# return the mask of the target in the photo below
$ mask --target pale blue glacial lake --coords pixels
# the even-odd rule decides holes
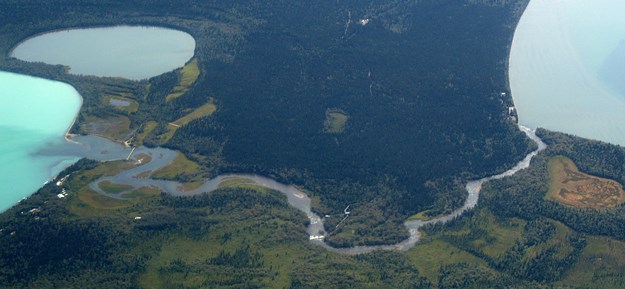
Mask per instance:
[[[519,123],[532,128],[541,127],[625,146],[625,1],[619,0],[532,0],[524,13],[516,30],[511,50],[509,74],[512,94],[519,116]]]
[[[65,30],[42,34],[25,40],[12,50],[11,56],[25,61],[64,65],[69,66],[71,74],[100,76],[121,77],[137,80],[153,77],[180,67],[193,57],[196,43],[193,37],[186,32],[160,27],[130,26],[115,26],[109,27]]]

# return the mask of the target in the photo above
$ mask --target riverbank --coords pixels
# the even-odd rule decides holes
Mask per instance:
[[[479,198],[479,193],[483,184],[491,180],[498,179],[513,175],[519,171],[528,168],[533,157],[547,147],[540,138],[536,136],[535,131],[523,126],[518,126],[526,135],[537,144],[537,149],[529,154],[512,168],[499,174],[468,182],[466,188],[468,195],[462,207],[455,210],[449,214],[426,221],[416,220],[405,221],[404,225],[409,232],[409,238],[401,242],[395,244],[375,246],[357,246],[345,248],[335,248],[323,241],[327,234],[324,228],[324,219],[311,211],[311,199],[305,192],[292,185],[283,184],[262,176],[243,174],[236,174],[220,175],[203,183],[199,188],[191,191],[184,190],[184,185],[175,181],[158,180],[150,179],[152,173],[168,165],[176,157],[176,152],[162,148],[149,149],[141,146],[136,152],[151,156],[151,161],[121,172],[113,176],[108,176],[97,179],[89,185],[91,189],[101,194],[118,199],[124,199],[124,196],[143,187],[151,187],[176,196],[192,196],[214,191],[221,188],[224,183],[236,178],[250,181],[252,185],[280,192],[286,196],[289,204],[296,209],[304,213],[308,217],[309,224],[306,230],[309,236],[310,241],[325,248],[334,253],[353,255],[367,253],[376,250],[395,250],[406,251],[413,247],[420,239],[419,229],[427,225],[446,223],[460,216],[477,205]],[[111,193],[102,188],[102,184],[114,184],[125,187],[125,189]],[[350,217],[347,208],[344,213],[345,218]]]

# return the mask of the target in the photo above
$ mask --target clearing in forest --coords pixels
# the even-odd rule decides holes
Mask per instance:
[[[173,92],[166,96],[166,101],[170,101],[188,92],[192,84],[194,84],[198,77],[199,77],[200,71],[198,66],[197,59],[194,58],[183,67],[179,72],[179,81],[178,85],[174,87]]]
[[[547,199],[554,200],[571,207],[580,208],[588,208],[601,209],[612,208],[624,202],[625,202],[625,193],[621,184],[613,180],[597,177],[580,172],[571,159],[561,156],[549,160],[550,189],[547,194]]]
[[[212,115],[216,110],[216,105],[211,101],[210,101],[177,120],[168,124],[166,132],[160,136],[160,142],[165,143],[171,139],[175,133],[178,128],[185,125],[194,120],[204,117]]]
[[[339,109],[328,109],[326,112],[326,118],[324,122],[324,131],[327,133],[334,133],[334,134],[343,132],[345,128],[346,123],[349,117],[343,110]]]
[[[174,160],[170,164],[155,171],[151,176],[152,178],[170,180],[177,180],[178,176],[185,175],[192,176],[198,172],[199,166],[198,164],[188,159],[183,153],[177,152]]]

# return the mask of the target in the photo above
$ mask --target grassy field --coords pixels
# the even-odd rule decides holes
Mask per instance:
[[[324,122],[324,131],[328,133],[340,133],[344,131],[347,121],[349,117],[345,112],[339,109],[328,109],[326,112],[326,118]]]
[[[236,187],[244,185],[251,185],[256,184],[251,180],[243,178],[232,178],[227,180],[226,180],[219,184],[219,188]]]
[[[213,102],[209,102],[192,111],[186,115],[175,121],[171,123],[167,126],[168,131],[158,137],[161,143],[166,143],[175,133],[178,128],[185,125],[194,120],[204,117],[209,116],[216,111],[216,107]]]
[[[270,190],[257,184],[253,181],[248,179],[242,178],[231,178],[219,184],[219,188],[244,188],[254,190],[265,193],[269,193]]]
[[[522,235],[522,229],[526,222],[523,220],[514,218],[507,221],[507,223],[498,222],[487,210],[482,210],[479,214],[481,220],[483,220],[481,228],[483,229],[486,234],[473,242],[473,246],[485,254],[492,257],[498,257],[500,256],[514,245],[516,241],[520,239]]]
[[[407,255],[422,275],[429,279],[432,282],[436,284],[439,276],[441,266],[451,264],[463,262],[464,263],[470,263],[480,265],[486,265],[485,261],[447,242],[440,240],[433,240],[419,244],[407,252]]]
[[[155,171],[152,175],[153,178],[162,179],[173,180],[177,179],[181,175],[193,175],[197,173],[200,166],[187,158],[183,153],[177,152],[176,156],[172,162],[168,165]]]
[[[133,204],[126,201],[112,198],[100,194],[91,190],[86,189],[78,192],[78,198],[75,199],[70,208],[70,212],[71,211],[78,215],[85,216],[90,216],[96,214],[92,209],[105,210],[116,210],[129,207]]]
[[[480,209],[471,220],[470,226],[464,226],[452,229],[445,230],[444,232],[432,236],[432,238],[448,238],[463,237],[470,241],[468,245],[473,249],[493,258],[497,258],[503,254],[515,244],[522,236],[524,227],[526,223],[525,221],[517,218],[498,220],[488,209]],[[479,232],[479,234],[472,234],[472,232]]]
[[[161,248],[157,255],[148,262],[146,272],[139,278],[139,284],[144,288],[163,288],[166,282],[171,282],[174,280],[162,280],[159,268],[167,266],[174,261],[180,260],[186,263],[191,263],[200,261],[214,257],[220,250],[222,246],[217,240],[206,239],[194,240],[187,237],[171,237]],[[196,283],[197,278],[191,278],[187,281],[180,279],[173,282],[186,283]]]
[[[142,145],[145,138],[148,135],[157,127],[158,123],[159,122],[153,121],[149,121],[143,125],[141,130],[137,135],[135,139],[136,144],[138,145]]]
[[[119,193],[133,188],[134,187],[128,185],[120,184],[113,183],[109,181],[103,181],[99,183],[99,187],[105,192],[109,194],[117,194]]]
[[[183,67],[179,72],[179,81],[178,85],[174,87],[173,92],[166,96],[166,100],[170,101],[188,92],[192,85],[196,81],[199,76],[200,72],[197,61],[198,60],[194,58]]]
[[[139,284],[146,288],[168,288],[184,286],[193,288],[204,287],[208,288],[226,284],[241,282],[239,278],[244,278],[246,283],[262,284],[266,287],[277,288],[288,288],[291,280],[290,273],[310,255],[306,242],[303,226],[296,228],[289,218],[299,214],[288,207],[280,208],[271,208],[257,204],[250,208],[232,211],[226,207],[222,213],[217,212],[199,218],[212,224],[209,230],[194,238],[180,234],[172,234],[160,243],[157,253],[147,262],[145,272],[139,277]],[[255,265],[244,265],[232,267],[218,262],[210,262],[222,254],[234,254],[246,248],[263,260]],[[294,239],[288,231],[296,229],[298,238]]]
[[[121,196],[125,199],[144,199],[153,197],[158,196],[161,192],[162,191],[158,188],[154,187],[142,187],[127,193],[126,193]]]
[[[618,241],[603,237],[589,237],[587,240],[587,246],[583,251],[579,261],[559,284],[566,286],[580,287],[585,288],[625,288],[625,278],[619,277],[625,275],[625,242]]]
[[[561,156],[551,159],[549,164],[550,188],[545,198],[556,201],[571,207],[578,208],[586,208],[601,209],[612,208],[625,202],[625,192],[620,184],[616,181],[589,175],[579,171],[577,167],[570,159]]]
[[[201,185],[205,183],[205,180],[204,179],[198,180],[182,183],[180,187],[179,187],[181,191],[186,192],[192,191],[197,189],[202,186]]]
[[[93,169],[80,172],[80,176],[85,176],[85,181],[79,183],[83,186],[87,185],[88,181],[94,180],[97,178],[104,176],[113,176],[119,173],[124,170],[131,168],[135,166],[133,162],[129,161],[117,160],[119,161],[115,161],[103,162],[101,163]]]

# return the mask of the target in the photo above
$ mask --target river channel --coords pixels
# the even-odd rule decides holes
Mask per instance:
[[[245,174],[234,174],[220,175],[203,183],[199,188],[187,192],[182,184],[174,181],[159,180],[151,178],[152,173],[170,164],[176,156],[177,152],[163,148],[149,148],[145,147],[129,148],[106,139],[94,136],[77,136],[64,143],[53,143],[45,146],[32,155],[36,157],[60,157],[64,159],[75,160],[81,157],[102,161],[122,160],[124,159],[135,162],[136,166],[121,172],[116,175],[99,178],[89,185],[97,193],[124,200],[124,195],[142,187],[153,187],[170,194],[178,196],[189,196],[213,191],[219,188],[222,183],[234,179],[244,179],[257,185],[280,192],[286,196],[289,204],[305,214],[309,220],[309,224],[306,230],[312,243],[319,245],[333,252],[344,254],[358,254],[370,252],[376,250],[407,250],[413,247],[420,239],[419,228],[429,224],[444,223],[454,219],[476,206],[482,184],[490,180],[497,179],[512,175],[519,171],[528,167],[532,158],[547,146],[535,134],[533,130],[522,126],[518,127],[539,146],[537,150],[530,153],[514,167],[503,173],[468,182],[466,186],[468,195],[464,205],[448,215],[443,216],[426,221],[415,220],[404,222],[405,226],[409,232],[409,238],[396,244],[377,246],[359,246],[347,248],[334,248],[324,242],[326,235],[324,228],[324,219],[311,211],[311,199],[305,192],[292,185],[283,184],[262,176]],[[28,60],[26,56],[20,57],[20,53],[29,47],[29,41],[37,41],[45,36],[70,36],[83,31],[70,31],[47,34],[30,39],[16,48],[14,52],[16,57]],[[127,186],[126,190],[113,194],[108,193],[101,188],[104,182]],[[113,30],[145,30],[149,28],[117,27]],[[79,72],[77,66],[72,66],[73,73],[98,74],[100,72]],[[129,78],[141,79],[149,76],[143,75],[122,75]],[[178,67],[191,56],[185,56],[176,62]],[[107,29],[99,30],[95,29],[89,32],[99,31],[103,33],[111,32]],[[67,44],[68,40],[62,40],[58,46],[62,47]],[[47,45],[33,45],[39,49]],[[37,50],[33,50],[32,55],[38,55]],[[51,164],[57,168],[63,164]],[[43,60],[52,64],[52,60],[47,59]],[[65,65],[70,62],[60,61]],[[105,75],[112,76],[106,71]],[[347,212],[344,217],[349,217]]]
[[[91,183],[90,187],[97,192],[114,198],[123,199],[125,194],[142,187],[155,187],[167,193],[178,196],[190,196],[216,190],[223,182],[234,179],[244,179],[252,182],[257,185],[283,193],[287,198],[289,204],[304,213],[309,220],[307,231],[312,242],[333,252],[352,255],[365,253],[377,250],[398,250],[405,251],[413,247],[420,239],[419,228],[429,224],[445,223],[456,218],[476,206],[482,185],[491,180],[510,176],[528,167],[533,157],[546,148],[544,142],[536,136],[535,131],[523,126],[518,127],[537,144],[537,149],[529,154],[512,168],[499,174],[468,182],[466,186],[468,196],[463,206],[449,214],[426,221],[417,220],[407,221],[403,224],[409,230],[409,238],[396,244],[375,246],[358,246],[346,248],[334,248],[324,242],[325,234],[323,223],[324,219],[311,211],[311,199],[305,192],[292,185],[283,184],[263,176],[246,174],[232,174],[220,175],[203,183],[200,187],[194,190],[186,191],[181,183],[173,181],[151,179],[150,175],[157,170],[166,166],[173,161],[177,153],[169,149],[140,147],[131,152],[132,150],[96,137],[79,137],[76,143],[87,142],[91,144],[75,144],[76,147],[84,146],[85,151],[93,158],[110,160],[127,158],[131,154],[130,159],[136,163],[136,167],[121,172],[114,176],[102,177]],[[99,186],[104,182],[129,186],[128,189],[114,194],[107,193]],[[142,162],[145,158],[150,161]]]

